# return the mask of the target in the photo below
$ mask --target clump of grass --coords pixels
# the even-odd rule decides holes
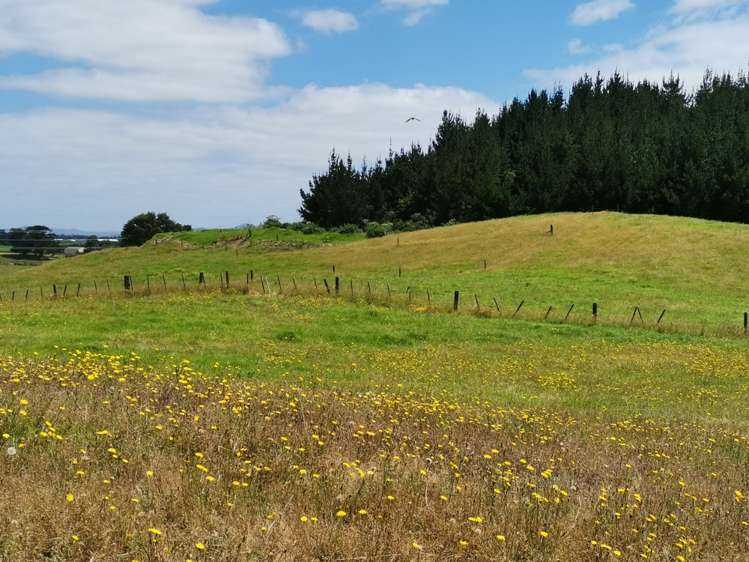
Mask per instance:
[[[462,402],[415,391],[398,382],[366,393],[323,388],[321,376],[288,376],[275,383],[210,377],[194,371],[189,361],[174,362],[169,369],[147,367],[135,353],[127,357],[74,352],[55,360],[0,359],[0,432],[2,438],[0,503],[0,558],[15,560],[241,560],[460,559],[483,560],[739,560],[749,549],[749,440],[741,428],[643,417],[616,418],[603,415],[580,418],[547,408],[511,408],[478,399]],[[544,384],[564,389],[576,381],[562,375],[544,379]]]

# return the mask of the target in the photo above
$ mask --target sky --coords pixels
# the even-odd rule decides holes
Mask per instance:
[[[42,224],[58,227],[117,232],[128,218],[145,211],[168,212],[175,220],[201,227],[258,223],[271,214],[298,221],[299,192],[314,174],[324,171],[331,150],[370,161],[414,142],[427,146],[445,109],[471,119],[478,109],[493,113],[515,97],[524,98],[531,88],[568,88],[583,73],[618,71],[634,80],[678,74],[691,90],[698,85],[706,69],[736,73],[749,64],[749,0],[481,0],[273,0],[0,0],[0,227]]]

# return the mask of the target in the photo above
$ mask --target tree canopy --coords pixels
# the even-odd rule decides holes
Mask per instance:
[[[59,248],[59,244],[49,227],[41,225],[19,228],[12,228],[8,231],[0,230],[0,245],[5,246],[10,246],[10,252],[24,256],[33,256],[39,258],[43,257],[52,250]]]
[[[525,100],[516,99],[491,116],[479,110],[472,123],[446,112],[430,146],[392,152],[372,166],[357,167],[333,151],[325,173],[314,176],[307,191],[302,190],[301,218],[328,227],[367,222],[410,222],[415,216],[431,225],[541,212],[614,210],[637,213],[671,214],[730,221],[749,222],[749,82],[744,74],[717,76],[708,71],[696,92],[688,96],[680,79],[672,76],[658,84],[647,81],[634,83],[615,73],[611,78],[584,76],[576,82],[567,96],[561,91],[531,91]]]
[[[169,232],[188,231],[192,229],[190,225],[183,225],[174,221],[165,213],[146,212],[138,215],[129,220],[122,228],[120,244],[123,246],[138,246],[143,244],[157,234]]]

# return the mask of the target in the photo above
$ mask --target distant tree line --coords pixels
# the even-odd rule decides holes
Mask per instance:
[[[749,81],[744,74],[717,76],[708,71],[696,93],[688,95],[680,79],[672,76],[659,84],[645,81],[636,84],[615,73],[610,79],[586,76],[576,82],[567,97],[562,91],[532,91],[524,101],[516,99],[492,117],[479,110],[471,124],[446,111],[432,143],[425,150],[421,145],[389,154],[383,161],[357,166],[333,151],[326,172],[312,177],[307,191],[301,190],[302,203],[299,212],[304,220],[328,228],[349,224],[366,225],[371,232],[387,227],[410,228],[542,212],[614,210],[628,212],[679,215],[749,223]]]
[[[0,246],[10,246],[10,253],[28,257],[32,256],[37,258],[41,258],[60,247],[59,243],[53,233],[48,227],[41,225],[19,228],[12,228],[9,230],[0,230]]]

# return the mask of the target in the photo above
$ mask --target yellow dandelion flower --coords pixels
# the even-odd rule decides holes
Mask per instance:
[[[72,503],[74,500],[75,499],[73,494],[72,493],[68,493],[66,496],[66,500],[68,503]]]
[[[195,547],[197,550],[204,551],[206,548],[205,544],[201,542],[197,542],[199,543],[195,543]]]
[[[505,535],[499,534],[500,535],[496,535],[496,539],[500,542],[502,543],[506,542],[506,539]]]
[[[342,510],[340,510],[336,512],[336,517],[341,518],[343,518],[347,516],[347,512]]]

